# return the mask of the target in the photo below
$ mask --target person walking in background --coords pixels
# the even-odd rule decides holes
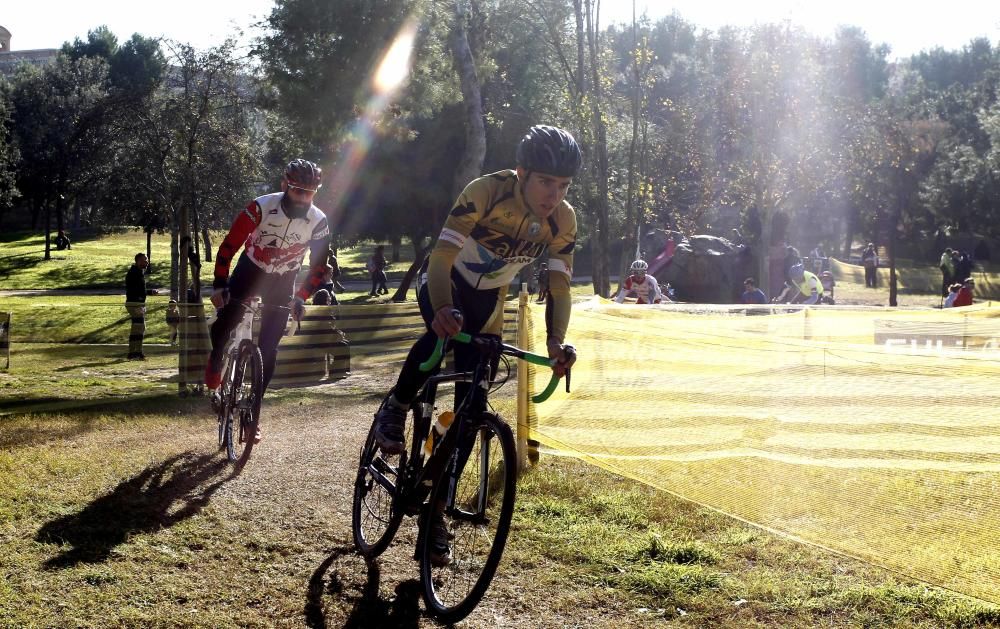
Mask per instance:
[[[545,302],[549,292],[549,272],[547,262],[540,262],[536,275],[537,290],[538,290],[536,303],[540,304]]]
[[[864,268],[866,288],[876,288],[877,278],[878,256],[873,243],[868,243],[862,254],[862,264]]]
[[[170,299],[167,306],[165,315],[167,324],[170,331],[170,336],[169,341],[171,345],[175,345],[180,321],[179,307],[176,300]]]
[[[147,293],[145,281],[145,270],[148,265],[148,260],[144,253],[137,253],[134,258],[134,264],[127,272],[125,281],[126,287],[126,309],[131,318],[131,324],[127,360],[145,360],[142,346],[145,332],[145,302]]]
[[[366,267],[371,276],[372,284],[371,292],[369,296],[374,296],[388,293],[387,282],[387,277],[385,271],[387,265],[387,261],[384,255],[384,245],[377,245],[373,254],[368,261]]]

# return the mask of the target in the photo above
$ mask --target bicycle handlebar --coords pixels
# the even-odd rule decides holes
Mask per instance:
[[[550,367],[555,364],[555,359],[525,351],[513,346],[500,343],[501,354],[511,355],[536,365]],[[419,365],[419,369],[424,372],[432,370],[440,361],[443,355],[444,346],[446,339],[439,336],[432,355],[424,362]],[[551,379],[544,390],[531,398],[534,403],[540,403],[546,401],[556,389],[560,378],[553,372]],[[451,337],[455,341],[468,344],[473,342],[473,337],[469,334],[462,331]]]

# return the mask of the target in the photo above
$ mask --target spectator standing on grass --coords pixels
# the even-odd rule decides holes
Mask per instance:
[[[966,278],[951,306],[956,307],[969,306],[973,305],[974,289],[974,280],[971,278]]]
[[[950,247],[945,249],[940,258],[939,267],[942,273],[942,295],[948,296],[950,288],[953,284],[955,279],[955,264],[952,256],[953,251]]]
[[[131,322],[127,360],[145,360],[142,346],[145,332],[145,303],[147,292],[145,281],[145,270],[148,265],[148,260],[144,253],[137,253],[134,258],[134,264],[128,271],[126,275],[126,309],[130,316]]]
[[[876,288],[877,278],[878,256],[873,243],[868,243],[862,254],[862,264],[864,268],[865,278],[865,283],[867,288]]]
[[[820,244],[818,244],[810,253],[810,257],[812,261],[813,271],[815,274],[820,275],[825,268],[827,260],[825,252]]]
[[[366,267],[371,276],[372,286],[369,297],[388,293],[387,282],[387,277],[385,271],[387,265],[387,261],[384,255],[384,245],[377,245],[373,254],[368,260]]]
[[[968,278],[972,277],[974,266],[974,262],[971,256],[967,252],[961,251],[963,252],[957,252],[957,257],[955,265],[955,281],[962,282]]]

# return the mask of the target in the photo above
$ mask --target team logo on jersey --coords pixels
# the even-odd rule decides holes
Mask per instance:
[[[536,237],[540,233],[541,229],[541,224],[536,222],[532,222],[529,226],[527,231],[529,237]]]

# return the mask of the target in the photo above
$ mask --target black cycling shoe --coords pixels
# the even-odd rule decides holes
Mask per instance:
[[[401,454],[404,450],[404,429],[407,410],[386,402],[375,416],[376,424],[374,438],[380,449],[385,453],[390,455]]]

